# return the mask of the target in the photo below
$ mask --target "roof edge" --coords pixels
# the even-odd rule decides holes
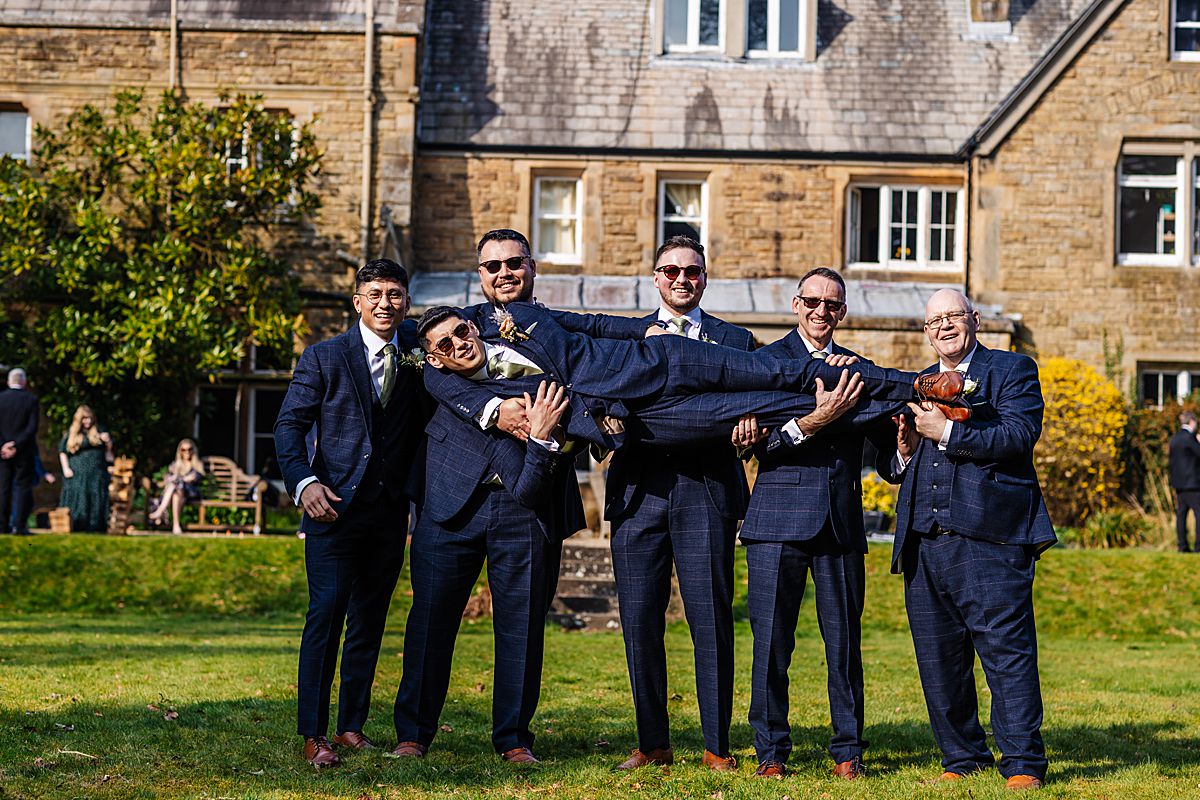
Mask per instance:
[[[427,154],[438,153],[476,155],[522,155],[556,157],[620,157],[624,158],[709,160],[732,159],[756,159],[810,161],[854,161],[875,163],[890,162],[947,165],[964,163],[965,159],[960,152],[948,153],[891,153],[846,151],[706,149],[690,148],[657,148],[537,145],[526,144],[514,145],[504,144],[423,142],[418,139],[417,150]]]

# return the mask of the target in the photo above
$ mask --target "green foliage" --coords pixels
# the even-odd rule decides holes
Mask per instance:
[[[1090,515],[1080,528],[1065,529],[1063,543],[1086,548],[1104,549],[1134,547],[1149,543],[1155,532],[1155,525],[1144,515],[1132,509],[1118,507]]]
[[[55,130],[38,126],[32,164],[0,158],[0,341],[8,361],[25,365],[51,419],[63,430],[77,404],[88,402],[113,432],[119,451],[161,458],[189,427],[193,386],[238,361],[252,342],[265,350],[289,352],[302,327],[296,281],[279,255],[318,207],[317,196],[308,188],[320,159],[312,130],[264,109],[258,97],[223,98],[220,108],[185,102],[178,93],[164,93],[156,105],[144,101],[141,91],[119,91],[107,109],[86,105]]]
[[[1169,405],[1161,410],[1150,407],[1135,409],[1131,414],[1125,432],[1123,444],[1124,459],[1127,465],[1124,486],[1126,493],[1154,515],[1174,515],[1174,494],[1169,484],[1168,463],[1168,444],[1171,437],[1179,428],[1179,413],[1186,409],[1200,414],[1200,403],[1194,395],[1189,401],[1182,405]]]

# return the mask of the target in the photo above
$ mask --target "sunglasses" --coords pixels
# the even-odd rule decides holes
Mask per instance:
[[[819,305],[824,304],[825,309],[832,314],[840,313],[846,306],[845,302],[834,300],[815,298],[797,295],[797,297],[807,309],[816,309]]]
[[[462,322],[452,330],[450,335],[440,339],[433,345],[433,349],[440,354],[448,356],[453,353],[454,345],[453,338],[461,341],[466,340],[470,334],[471,330],[470,325],[466,322]]]
[[[515,272],[523,269],[527,256],[516,256],[501,260],[491,260],[480,263],[479,267],[485,270],[490,274],[494,275],[498,273],[502,266],[506,267],[511,271]]]
[[[692,265],[686,267],[682,267],[675,265],[665,265],[654,268],[654,272],[660,273],[670,281],[676,280],[682,272],[687,280],[697,280],[705,271],[703,267]]]

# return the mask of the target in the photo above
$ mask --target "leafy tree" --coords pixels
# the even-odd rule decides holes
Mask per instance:
[[[244,356],[250,343],[268,351],[290,352],[294,336],[303,333],[297,282],[280,255],[319,206],[310,187],[321,157],[311,129],[265,109],[259,97],[222,97],[219,107],[187,102],[177,93],[165,92],[156,104],[144,101],[141,90],[116,92],[110,107],[83,106],[55,130],[38,126],[32,164],[0,157],[0,360],[25,366],[59,435],[79,402],[90,403],[114,434],[119,450],[145,458],[165,455],[190,428],[193,388]]]

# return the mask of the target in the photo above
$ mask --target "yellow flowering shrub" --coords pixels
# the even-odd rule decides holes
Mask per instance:
[[[876,472],[871,471],[862,478],[862,506],[864,511],[882,511],[890,517],[894,516],[897,496],[898,487],[884,481]]]
[[[1108,511],[1117,505],[1124,466],[1121,449],[1129,411],[1125,400],[1115,385],[1082,361],[1051,357],[1040,364],[1040,376],[1045,405],[1043,431],[1034,454],[1050,515],[1056,525],[1078,525],[1094,512]]]

